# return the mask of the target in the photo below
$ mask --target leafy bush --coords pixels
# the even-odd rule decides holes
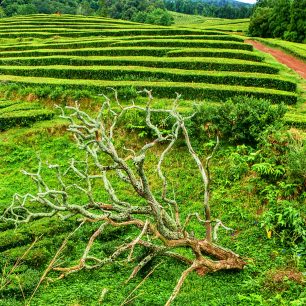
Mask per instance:
[[[288,160],[288,175],[291,181],[296,182],[303,183],[305,188],[306,184],[306,147],[304,143],[300,142],[300,143],[291,144],[289,147]]]
[[[206,126],[209,131],[220,133],[223,139],[231,143],[238,144],[245,143],[253,145],[257,144],[260,135],[267,127],[275,125],[280,121],[284,115],[286,110],[283,104],[276,106],[272,105],[268,100],[242,97],[236,97],[228,100],[221,106],[207,106],[203,105],[199,107],[199,112],[193,119],[195,126]]]
[[[285,245],[291,246],[298,243],[302,244],[305,251],[306,251],[306,226],[305,217],[300,210],[296,208],[297,204],[287,201],[280,201],[272,206],[263,216],[261,225],[266,229],[267,233],[271,232],[273,235],[273,233],[280,238],[280,241]]]

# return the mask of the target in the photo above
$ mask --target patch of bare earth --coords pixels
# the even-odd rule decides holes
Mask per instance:
[[[277,61],[287,66],[298,73],[299,75],[305,79],[306,79],[306,63],[300,60],[293,56],[286,53],[285,52],[278,49],[271,48],[257,41],[249,40],[244,41],[249,44],[253,45],[253,47],[263,52],[271,54]]]
[[[279,291],[284,291],[288,289],[289,285],[287,281],[295,282],[296,283],[301,284],[305,282],[305,281],[304,277],[302,273],[294,269],[285,269],[283,270],[277,270],[269,273],[266,279],[265,285],[272,290]]]

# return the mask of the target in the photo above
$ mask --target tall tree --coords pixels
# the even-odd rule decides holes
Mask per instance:
[[[291,7],[290,14],[290,23],[288,28],[288,32],[285,34],[285,38],[289,40],[298,42],[302,42],[306,40],[306,0],[293,0]]]
[[[297,42],[303,42],[306,38],[306,0],[259,0],[256,5],[256,8],[251,18],[249,29],[249,33],[251,36],[270,37],[281,38]]]
[[[272,37],[278,37],[283,38],[285,32],[288,28],[290,21],[290,14],[291,0],[276,0],[278,1],[274,3],[269,20],[269,32],[271,33]]]

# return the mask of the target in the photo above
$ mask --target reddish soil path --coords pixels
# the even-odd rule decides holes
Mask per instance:
[[[306,63],[298,59],[293,56],[286,53],[278,49],[274,49],[267,46],[259,42],[251,40],[247,40],[244,42],[251,44],[257,49],[263,52],[268,53],[275,57],[277,61],[287,66],[295,71],[302,77],[306,80]]]

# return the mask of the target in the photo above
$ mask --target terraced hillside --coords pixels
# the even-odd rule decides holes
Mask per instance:
[[[26,87],[49,86],[53,88],[60,86],[65,89],[89,89],[93,92],[101,93],[107,86],[125,90],[129,88],[139,89],[146,88],[152,89],[157,97],[171,97],[178,91],[187,100],[201,100],[206,99],[219,102],[236,95],[244,95],[270,99],[276,103],[281,102],[292,104],[297,102],[296,87],[294,82],[279,75],[278,68],[264,62],[261,56],[253,51],[253,46],[244,43],[242,38],[218,31],[189,29],[177,27],[165,27],[139,24],[106,18],[71,16],[58,16],[37,15],[29,17],[18,17],[0,20],[0,38],[2,42],[0,49],[0,80],[6,84],[12,83]]]
[[[0,100],[0,132],[16,126],[28,126],[33,123],[44,120],[48,120],[52,119],[53,115],[54,115],[52,111],[48,110],[42,108],[40,104],[36,103],[28,102],[14,102],[10,101]]]
[[[51,119],[54,113],[42,107],[43,103],[54,105],[59,95],[65,96],[61,102],[75,102],[68,94],[87,89],[91,99],[82,98],[82,108],[90,113],[98,109],[103,99],[96,94],[108,93],[107,87],[118,88],[120,93],[132,96],[143,88],[153,89],[154,97],[174,98],[175,92],[182,93],[182,111],[192,106],[192,100],[217,101],[211,105],[219,105],[231,96],[242,95],[268,98],[276,103],[296,104],[298,97],[295,81],[280,73],[277,65],[266,62],[260,53],[255,51],[239,37],[218,31],[178,27],[162,27],[94,17],[38,15],[0,19],[0,95],[7,97],[0,102],[0,210],[7,208],[16,192],[24,195],[34,191],[35,185],[22,174],[21,169],[36,173],[38,154],[46,167],[42,172],[51,188],[57,185],[53,170],[59,165],[65,172],[65,179],[74,183],[79,181],[66,166],[74,161],[84,160],[84,153],[72,140],[71,134],[67,133],[67,120],[53,119],[25,129],[9,129],[14,126],[27,126],[37,121]],[[283,169],[277,162],[283,154],[283,143],[276,140],[265,150],[244,146],[220,146],[220,153],[212,161],[213,186],[212,201],[215,217],[221,217],[223,223],[236,231],[220,230],[220,242],[249,260],[248,267],[239,273],[231,272],[200,277],[195,273],[189,276],[178,298],[173,305],[236,305],[247,306],[260,303],[264,305],[290,305],[301,305],[304,301],[304,284],[300,283],[295,265],[302,264],[298,253],[294,258],[288,248],[281,245],[261,226],[262,210],[268,207],[267,200],[274,192],[269,179],[254,170],[254,165],[270,165],[282,173]],[[97,223],[87,222],[81,229],[79,215],[65,221],[54,216],[18,226],[0,220],[0,306],[43,305],[63,306],[130,305],[164,305],[172,291],[185,266],[174,260],[147,263],[136,278],[126,283],[135,264],[122,261],[102,269],[83,271],[53,282],[60,275],[53,271],[43,280],[47,267],[75,265],[88,240],[96,230]],[[179,144],[165,163],[169,168],[169,180],[182,180],[182,185],[172,184],[181,205],[184,218],[194,209],[202,210],[202,183],[195,175],[195,166]],[[118,132],[118,148],[124,145],[137,151],[139,144],[149,141],[140,119],[130,120]],[[111,254],[113,247],[127,242],[134,233],[132,228],[127,231],[118,228],[101,235],[92,253],[104,256]],[[154,166],[156,157],[164,151],[163,145],[153,151],[146,163],[149,173],[150,184],[159,186]],[[138,200],[124,181],[113,181],[119,196],[133,203]],[[106,203],[109,199],[100,182],[95,184],[94,195]],[[203,159],[211,152],[212,141],[205,145],[201,142],[197,148]],[[294,125],[300,113],[292,113],[286,119]],[[76,191],[71,201],[82,202],[82,196]],[[146,259],[146,254],[136,248],[135,256]],[[284,281],[279,281],[278,272],[284,273]],[[156,104],[163,105],[169,100],[161,99]],[[27,102],[16,102],[21,97],[27,97]],[[284,179],[276,174],[273,181],[277,178],[284,184]],[[203,228],[195,226],[195,236]],[[270,161],[270,154],[275,154],[276,160]],[[261,190],[272,190],[267,196]],[[299,186],[297,186],[288,196],[292,196]],[[60,247],[64,251],[56,258]],[[284,190],[293,185],[285,184]],[[305,120],[299,126],[305,128]],[[275,198],[283,195],[275,192]],[[287,275],[296,277],[291,280]]]
[[[218,30],[228,32],[233,32],[246,33],[249,25],[250,19],[246,18],[242,19],[227,19],[221,18],[207,17],[196,15],[189,15],[175,12],[171,12],[172,17],[173,16],[175,24],[182,26],[186,26],[194,28],[209,30]]]

